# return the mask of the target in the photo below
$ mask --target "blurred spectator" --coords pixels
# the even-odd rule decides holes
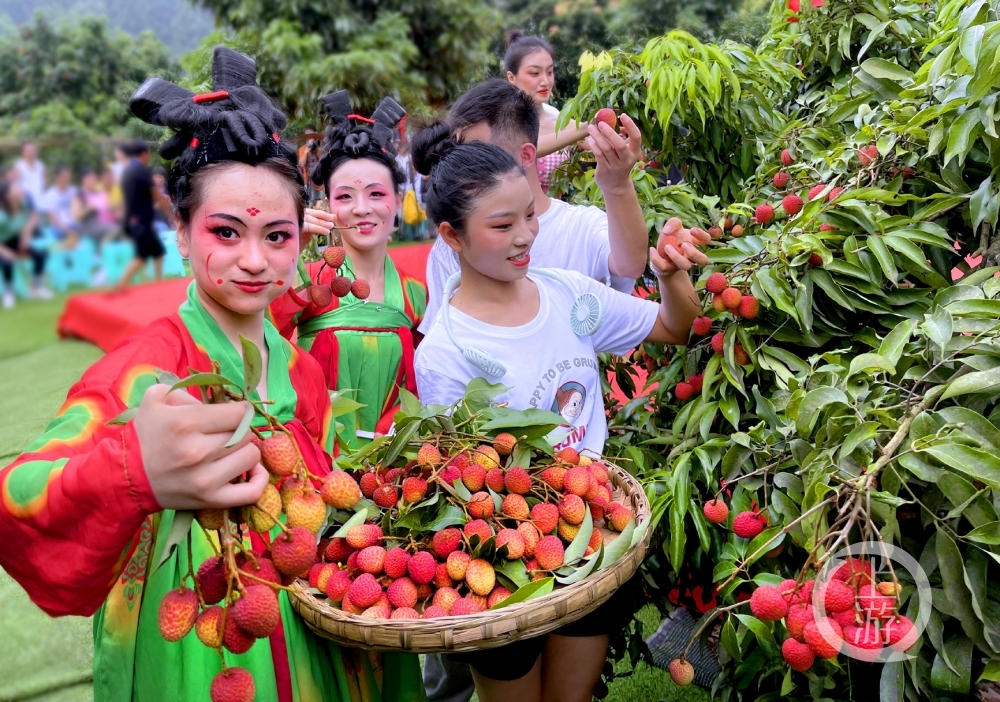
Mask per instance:
[[[101,182],[102,188],[108,195],[108,205],[121,232],[122,230],[122,224],[124,217],[124,205],[121,192],[120,184],[120,180],[115,174],[114,168],[110,165],[101,172]]]
[[[33,207],[37,208],[40,206],[45,189],[45,170],[44,165],[37,157],[37,146],[32,142],[26,142],[22,147],[21,153],[22,157],[15,164],[14,170],[18,175],[18,179],[23,191],[30,196]]]
[[[31,240],[38,223],[38,214],[30,205],[30,201],[19,181],[11,178],[0,179],[0,272],[3,280],[2,307],[7,310],[15,305],[13,285],[14,266],[18,258],[29,256],[32,260],[32,281],[28,297],[36,299],[50,299],[53,293],[44,287],[43,280],[46,255],[45,251],[32,249]]]
[[[126,152],[126,145],[120,144],[116,144],[113,151],[114,159],[109,167],[113,175],[114,183],[120,185],[122,176],[130,161],[129,157]]]
[[[405,177],[405,181],[400,189],[403,199],[399,214],[397,237],[398,241],[418,241],[428,238],[429,223],[427,219],[424,201],[424,178],[415,169],[412,163],[409,140],[405,137],[405,132],[401,131],[401,137],[397,142],[397,152],[396,160]]]
[[[162,280],[163,260],[165,249],[154,225],[155,207],[160,207],[165,213],[171,210],[169,198],[156,187],[149,164],[150,160],[149,146],[144,141],[138,140],[124,146],[125,152],[129,157],[129,163],[122,175],[121,187],[125,208],[124,231],[135,244],[135,255],[116,287],[120,291],[130,284],[133,277],[140,272],[148,260],[153,260],[156,281]]]
[[[152,169],[153,180],[155,188],[166,198],[167,197],[167,169],[158,165]],[[171,218],[169,213],[164,212],[162,208],[156,208],[154,215],[154,225],[158,233],[162,233],[170,230],[171,226]]]
[[[321,188],[317,188],[312,182],[311,177],[312,170],[318,162],[321,142],[321,138],[313,124],[307,124],[303,133],[307,135],[314,134],[317,138],[309,139],[299,148],[298,157],[300,168],[303,174],[307,189],[308,201],[309,206],[324,198],[325,194]]]
[[[110,195],[102,186],[94,172],[88,169],[83,172],[77,197],[74,199],[72,216],[78,224],[80,235],[95,239],[99,244],[113,237],[118,231],[118,224],[110,204]]]
[[[39,210],[46,215],[48,225],[57,230],[59,238],[63,241],[65,248],[71,248],[75,245],[79,235],[79,224],[73,216],[73,205],[77,197],[77,190],[72,181],[72,175],[70,169],[65,166],[58,166],[55,171],[54,184],[47,190],[42,198]]]

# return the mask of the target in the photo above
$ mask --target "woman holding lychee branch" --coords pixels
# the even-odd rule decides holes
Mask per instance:
[[[449,406],[464,396],[468,383],[477,377],[504,384],[510,389],[496,399],[516,409],[535,407],[560,413],[566,424],[551,438],[557,451],[601,455],[607,433],[597,352],[623,353],[644,341],[685,344],[700,305],[687,271],[709,260],[696,246],[707,242],[708,234],[685,230],[679,220],[671,220],[661,236],[660,247],[649,251],[662,299],[660,304],[618,292],[572,271],[529,268],[531,247],[539,226],[534,214],[534,197],[521,167],[504,149],[482,142],[455,143],[446,125],[438,124],[414,137],[412,155],[417,170],[432,177],[426,207],[442,238],[459,256],[461,272],[450,279],[439,315],[418,350],[415,365],[422,402]],[[448,657],[472,665],[480,700],[589,700],[605,661],[609,637],[631,614],[623,593],[583,620],[542,638],[519,642],[500,651]],[[502,510],[517,516],[519,504]],[[494,506],[483,500],[484,515]]]
[[[417,390],[412,365],[415,345],[414,332],[426,309],[426,287],[398,270],[387,252],[401,200],[400,188],[406,180],[397,162],[394,135],[406,111],[390,98],[385,98],[370,119],[353,113],[347,92],[342,90],[321,98],[330,122],[326,129],[320,159],[310,177],[316,186],[324,188],[331,210],[308,209],[305,214],[308,232],[327,234],[338,230],[342,246],[328,246],[319,262],[306,265],[296,284],[308,286],[303,290],[291,289],[271,306],[272,317],[282,334],[289,338],[297,331],[297,343],[309,351],[322,367],[329,390],[341,392],[361,406],[337,417],[343,429],[330,438],[327,448],[333,452],[335,441],[348,448],[359,448],[378,435],[388,433],[399,404],[399,389]]]
[[[320,446],[330,429],[330,402],[321,370],[313,359],[285,341],[265,318],[266,308],[291,285],[302,244],[303,186],[294,151],[279,138],[287,119],[256,84],[256,64],[247,57],[219,46],[213,58],[213,92],[197,95],[161,79],[150,79],[134,94],[129,107],[139,119],[175,132],[159,151],[174,162],[167,182],[178,222],[178,248],[191,264],[194,279],[178,312],[152,324],[96,363],[70,391],[62,409],[40,438],[0,474],[0,565],[52,616],[95,614],[94,698],[100,701],[207,699],[252,699],[279,702],[319,698],[344,702],[374,698],[383,682],[388,692],[381,699],[416,700],[423,696],[415,657],[385,657],[379,679],[368,656],[358,657],[312,635],[292,612],[285,593],[250,583],[253,577],[276,584],[316,560],[316,535],[298,526],[255,538],[252,558],[247,543],[226,530],[241,507],[258,504],[273,517],[282,507],[269,475],[262,462],[276,470],[278,453],[289,500],[311,494],[292,473],[331,474],[330,459]],[[160,380],[160,372],[178,377],[215,371],[246,388],[256,430],[281,429],[256,446],[250,431],[230,446],[247,413],[248,401],[203,404],[197,387],[173,390]],[[189,532],[190,548],[171,548],[173,526],[182,524],[197,509],[202,526]],[[260,351],[259,380],[244,376],[243,337]],[[139,409],[124,425],[109,423],[130,407]],[[244,521],[255,521],[260,509],[243,510]],[[196,573],[197,591],[186,582]]]

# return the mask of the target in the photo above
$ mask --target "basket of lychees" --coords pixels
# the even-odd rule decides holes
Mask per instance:
[[[646,553],[650,508],[639,482],[622,469],[596,456],[582,455],[572,448],[553,451],[546,437],[558,426],[558,416],[535,410],[524,412],[468,401],[455,408],[410,408],[413,414],[397,414],[397,434],[369,445],[348,472],[357,480],[362,497],[351,510],[333,510],[330,525],[320,543],[320,559],[290,593],[293,606],[314,633],[342,644],[370,649],[421,652],[465,651],[501,646],[519,638],[538,636],[581,618],[601,605],[634,574]]]

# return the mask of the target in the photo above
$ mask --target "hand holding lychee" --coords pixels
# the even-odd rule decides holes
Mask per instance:
[[[711,240],[711,234],[697,227],[685,229],[681,220],[675,217],[668,220],[662,230],[655,249],[650,249],[650,259],[654,268],[665,273],[690,270],[694,265],[708,265],[708,257],[697,247],[707,245]]]
[[[589,135],[584,142],[593,154],[596,162],[595,180],[603,192],[616,187],[631,186],[631,174],[633,167],[643,159],[642,138],[637,125],[628,115],[623,113],[620,117],[620,131],[616,132],[605,119],[595,120],[595,124],[588,126]],[[604,108],[610,112],[613,118],[613,111]],[[603,117],[608,117],[606,112]]]

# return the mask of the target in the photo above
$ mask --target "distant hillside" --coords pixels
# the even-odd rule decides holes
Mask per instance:
[[[4,24],[4,14],[15,24],[23,24],[30,21],[36,11],[42,11],[50,22],[57,24],[62,20],[70,20],[81,15],[102,15],[107,17],[110,26],[135,35],[144,30],[152,30],[170,49],[175,58],[195,48],[214,27],[214,21],[210,13],[203,9],[193,7],[185,0],[0,0],[0,24]]]

